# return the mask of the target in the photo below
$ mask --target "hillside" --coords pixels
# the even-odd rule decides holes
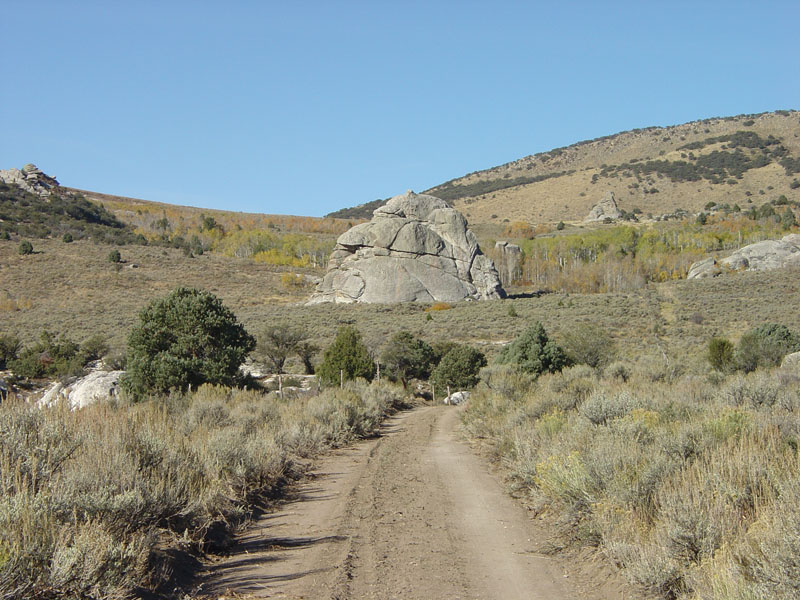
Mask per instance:
[[[800,201],[800,187],[797,183],[800,172],[800,111],[777,111],[772,113],[707,119],[674,126],[639,129],[574,144],[466,175],[433,187],[426,192],[450,202],[474,223],[498,223],[519,221],[533,224],[583,220],[594,205],[609,191],[613,191],[621,210],[630,212],[637,208],[644,216],[670,214],[679,208],[696,214],[711,202],[721,205],[757,206],[783,195],[790,200]],[[368,218],[375,202],[332,214]]]
[[[80,193],[62,190],[45,198],[27,191],[16,185],[0,182],[0,236],[7,239],[11,234],[23,237],[38,238],[68,236],[72,239],[90,238],[94,240],[120,244],[137,243],[141,241],[126,224],[97,204],[89,201]]]
[[[69,413],[61,406],[39,411],[15,401],[0,403],[0,415],[9,433],[0,446],[0,464],[14,466],[1,491],[11,500],[0,505],[0,595],[11,597],[31,581],[44,591],[37,598],[64,597],[63,590],[100,589],[104,596],[174,597],[178,588],[165,574],[190,575],[210,551],[231,553],[208,560],[202,597],[251,592],[255,583],[288,584],[290,597],[318,597],[317,589],[343,589],[342,597],[430,597],[430,578],[436,576],[435,596],[511,597],[492,574],[527,597],[538,582],[566,580],[596,595],[543,592],[544,596],[594,599],[709,597],[721,574],[741,589],[798,589],[784,564],[797,564],[799,405],[796,372],[769,370],[765,365],[746,375],[744,358],[762,348],[752,328],[800,330],[799,267],[692,280],[682,279],[688,261],[798,229],[793,200],[765,197],[756,210],[720,211],[679,222],[553,227],[497,222],[478,223],[487,243],[494,231],[515,232],[522,256],[510,298],[488,302],[306,305],[314,281],[322,275],[336,235],[354,221],[254,215],[167,205],[88,192],[44,201],[10,190],[0,236],[0,345],[12,349],[18,339],[34,362],[47,365],[54,360],[35,340],[59,340],[55,346],[111,347],[111,363],[118,367],[141,308],[178,286],[200,287],[217,295],[251,333],[263,340],[268,328],[304,332],[317,366],[342,325],[355,326],[372,356],[380,357],[394,335],[404,331],[430,344],[466,343],[485,354],[489,365],[466,408],[427,407],[381,425],[381,420],[413,390],[359,382],[309,396],[207,386],[130,403],[123,398]],[[539,377],[496,361],[537,320],[583,364]],[[728,165],[743,177],[795,156],[777,137],[732,132],[681,150],[699,155],[713,145],[742,159]],[[278,512],[265,513],[230,547],[228,536],[255,506],[274,505],[287,483],[309,472],[319,454],[361,437],[370,441],[337,454],[341,462],[326,470],[314,468],[310,494],[294,486],[287,509],[293,529],[282,530]],[[60,228],[85,222],[138,237],[139,243],[120,245],[116,262],[93,233],[67,243]],[[494,461],[493,471],[524,505],[504,509],[487,495],[503,500],[496,476],[486,486],[471,477],[489,472],[488,464],[467,468],[472,452],[456,432]],[[737,371],[711,369],[711,341],[727,344]],[[716,177],[714,161],[697,159],[673,172],[680,177]],[[530,559],[547,551],[541,565],[566,564],[579,571],[540,576]],[[622,571],[637,590],[621,592],[605,566]],[[619,165],[608,165],[594,187],[622,176]],[[295,381],[306,366],[293,355],[285,368]],[[626,168],[646,181],[651,167],[630,160]],[[452,499],[480,499],[482,512],[469,511]],[[34,236],[32,253],[20,253],[21,240]],[[484,571],[452,555],[484,561]],[[794,597],[788,594],[754,593],[747,597]],[[43,229],[21,230],[41,219]],[[300,564],[288,555],[306,550]]]

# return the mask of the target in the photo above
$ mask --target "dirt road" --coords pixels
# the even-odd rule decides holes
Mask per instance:
[[[388,420],[381,437],[339,451],[323,460],[312,479],[301,486],[297,497],[278,512],[267,514],[246,531],[233,555],[209,566],[199,591],[207,597],[230,596],[321,599],[539,599],[605,598],[622,597],[622,592],[602,581],[588,581],[586,571],[577,574],[559,560],[534,552],[543,532],[529,514],[508,497],[482,461],[458,438],[459,409],[444,406],[419,408]]]

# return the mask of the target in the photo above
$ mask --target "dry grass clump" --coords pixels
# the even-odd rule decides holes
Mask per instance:
[[[515,373],[491,371],[472,397],[464,418],[465,429],[506,466],[513,488],[539,512],[552,514],[559,525],[558,545],[581,544],[601,547],[635,584],[661,598],[708,599],[796,598],[800,589],[800,455],[800,393],[796,378],[774,372],[757,372],[710,381],[697,376],[653,377],[632,369],[627,380],[610,368],[601,379],[590,369],[583,367],[540,378],[535,384],[521,380]]]
[[[235,527],[245,521],[255,501],[278,494],[287,481],[297,477],[308,466],[307,458],[324,450],[376,432],[382,418],[400,401],[401,391],[385,384],[352,383],[343,389],[326,390],[314,397],[283,400],[274,395],[205,385],[191,394],[177,394],[139,404],[101,403],[73,413],[60,406],[42,410],[14,400],[0,405],[0,598],[127,598],[160,587],[169,577],[168,547],[194,552],[225,548]]]

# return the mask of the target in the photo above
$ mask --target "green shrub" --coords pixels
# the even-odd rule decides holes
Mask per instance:
[[[7,363],[17,358],[18,353],[22,346],[20,340],[15,336],[8,334],[0,335],[0,370],[3,370],[7,368]]]
[[[107,257],[107,261],[113,263],[120,263],[122,259],[121,260],[121,255],[119,251],[115,249],[110,252]]]
[[[381,363],[385,365],[387,374],[391,379],[400,381],[405,389],[410,378],[427,379],[435,362],[436,355],[432,347],[422,340],[405,331],[400,331],[393,335],[383,348],[380,358]]]
[[[616,361],[608,366],[604,371],[604,375],[606,378],[618,380],[624,383],[628,381],[632,375],[630,367],[628,364],[621,361]]]
[[[797,220],[794,211],[790,208],[787,207],[784,212],[781,216],[781,224],[783,229],[787,230],[797,225]]]
[[[80,350],[84,361],[88,363],[88,362],[104,358],[110,349],[105,337],[101,334],[95,334],[83,342],[80,346]]]
[[[594,324],[581,324],[572,327],[566,331],[563,337],[563,346],[571,362],[588,365],[594,368],[601,368],[612,361],[615,355],[614,343],[606,331]]]
[[[761,366],[765,367],[778,366],[785,355],[800,350],[800,336],[781,324],[770,323],[759,326],[749,331],[742,336],[736,351],[736,362],[738,367],[746,372],[750,372]]]
[[[570,360],[564,350],[549,338],[541,322],[537,322],[515,339],[503,349],[498,360],[499,364],[516,364],[524,371],[537,375],[547,372],[556,372],[569,365]]]
[[[63,235],[62,240],[65,243],[69,243],[73,242],[73,235],[68,232]]]
[[[33,253],[33,246],[29,241],[25,240],[20,243],[18,250],[19,255],[29,255]]]
[[[127,372],[122,382],[125,389],[135,397],[141,397],[149,393],[165,392],[171,389],[185,390],[190,386],[196,387],[204,383],[231,385],[237,381],[238,369],[255,346],[255,340],[238,321],[233,313],[214,294],[196,289],[179,287],[164,298],[155,300],[139,313],[139,321],[131,331],[128,339]]]
[[[735,365],[734,354],[734,346],[728,339],[716,337],[710,340],[708,345],[707,358],[712,367],[718,371],[726,372],[732,369]]]
[[[486,356],[477,350],[465,345],[457,345],[446,353],[431,374],[431,381],[442,390],[448,386],[460,390],[472,388],[478,383],[481,368],[487,365]]]
[[[81,373],[86,362],[79,350],[79,345],[63,335],[56,336],[46,330],[41,333],[40,341],[19,351],[17,358],[8,361],[8,366],[16,376],[30,378],[39,378],[47,376],[77,375]]]
[[[642,403],[636,398],[627,392],[623,392],[615,394],[611,394],[602,391],[598,391],[593,393],[580,407],[579,412],[590,421],[593,425],[605,425],[610,421],[628,414],[635,409],[641,407]]]
[[[375,365],[367,348],[363,343],[361,335],[357,329],[351,326],[343,326],[339,330],[333,342],[324,352],[322,362],[316,371],[322,382],[331,385],[339,385],[341,376],[346,380],[352,380],[360,377],[371,381],[375,373]]]

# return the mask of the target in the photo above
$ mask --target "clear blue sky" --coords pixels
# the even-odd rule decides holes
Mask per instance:
[[[639,127],[676,124],[708,117],[800,108],[800,1],[559,2],[381,1],[70,1],[48,2],[0,0],[0,55],[3,59],[0,101],[0,169],[33,162],[68,186],[171,203],[253,212],[315,215],[412,190],[419,191],[470,172],[579,141]]]

